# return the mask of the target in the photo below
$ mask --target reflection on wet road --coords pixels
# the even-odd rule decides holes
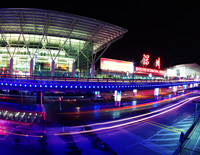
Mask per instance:
[[[74,103],[74,107],[70,109],[64,109],[64,112],[58,112],[58,115],[63,115],[64,118],[71,120],[81,120],[79,121],[91,120],[95,121],[108,120],[130,117],[131,114],[137,111],[153,109],[163,106],[172,101],[180,99],[189,95],[193,94],[195,92],[188,92],[188,93],[176,95],[172,95],[172,94],[166,96],[162,96],[158,98],[153,98],[141,100],[135,100],[124,102],[116,102],[110,103],[112,102],[104,103],[106,102],[89,104],[86,106],[77,106]],[[66,104],[68,103],[63,103]]]
[[[58,98],[53,97],[46,99],[44,105],[40,106],[36,106],[30,103],[35,102],[35,97],[26,98],[20,103],[12,96],[7,96],[6,100],[14,103],[1,104],[0,115],[0,148],[4,154],[21,154],[21,152],[28,154],[86,154],[90,153],[95,154],[115,154],[120,153],[121,150],[116,149],[115,142],[123,141],[123,139],[133,138],[128,141],[122,142],[127,144],[123,149],[128,149],[133,146],[138,145],[138,141],[144,141],[155,134],[155,133],[159,128],[178,134],[183,130],[176,127],[170,127],[174,122],[182,119],[193,113],[195,105],[189,104],[194,100],[199,99],[199,92],[195,90],[184,92],[177,94],[166,94],[156,98],[152,95],[152,91],[143,92],[139,94],[139,100],[134,97],[131,98],[132,92],[123,92],[123,98],[122,102],[115,102],[111,100],[92,102],[78,102],[74,99],[68,99],[64,98],[64,102],[60,102]],[[141,98],[142,93],[146,97],[142,99]],[[114,140],[116,138],[115,134],[120,139]],[[46,120],[40,120],[45,116]],[[128,138],[123,134],[128,134]],[[111,140],[107,137],[112,136]],[[34,149],[37,153],[31,151]],[[28,106],[24,106],[25,102]],[[139,127],[145,125],[145,127]]]

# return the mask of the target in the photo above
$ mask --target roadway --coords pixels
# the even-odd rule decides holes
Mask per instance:
[[[94,137],[97,137],[99,141],[98,145],[102,146],[98,148],[104,152],[111,150],[117,154],[133,154],[172,154],[179,144],[179,138],[181,132],[186,132],[193,122],[194,118],[195,105],[193,104],[191,100],[199,98],[199,93],[188,96],[187,98],[184,98],[173,101],[167,106],[172,106],[179,103],[184,104],[178,108],[155,117],[151,117],[154,115],[148,115],[141,117],[144,120],[137,122],[139,119],[135,118],[124,122],[124,121],[120,122],[108,121],[102,123],[94,124],[93,121],[87,121],[76,127],[66,127],[64,133],[57,133],[60,137],[68,135],[72,136],[74,142],[79,149],[82,148],[81,150],[87,152],[84,148],[85,146],[85,141],[89,140],[95,143]],[[145,113],[153,112],[155,110],[151,110]],[[159,114],[160,112],[156,112],[155,115]],[[167,107],[161,107],[162,109]],[[150,119],[146,119],[147,116]],[[97,144],[93,144],[95,147]],[[87,140],[84,139],[87,137]],[[168,111],[166,110],[162,112]],[[144,115],[143,114],[138,115]]]
[[[111,101],[107,102],[87,103],[78,103],[71,100],[64,100],[63,113],[68,112],[68,114],[63,114],[60,110],[58,99],[48,100],[45,101],[44,105],[46,112],[46,116],[49,120],[44,128],[39,129],[29,129],[22,126],[10,126],[3,124],[0,125],[0,142],[1,152],[4,154],[21,154],[22,152],[25,154],[73,154],[125,154],[142,154],[171,154],[177,148],[180,134],[181,131],[185,132],[189,127],[194,119],[193,114],[195,110],[195,104],[191,104],[193,100],[197,99],[200,94],[198,91],[188,91],[184,94],[173,95],[169,94],[156,99],[152,95],[153,90],[151,91],[138,92],[138,96],[142,95],[151,97],[152,98],[138,99],[133,98],[131,102],[125,101],[131,98],[127,95],[132,92],[124,92],[122,98],[123,96],[125,102],[116,105]],[[65,120],[64,127],[60,120],[64,115]],[[22,103],[28,103],[26,99]],[[88,108],[82,110],[83,106]],[[95,123],[102,123],[100,124],[93,124]]]

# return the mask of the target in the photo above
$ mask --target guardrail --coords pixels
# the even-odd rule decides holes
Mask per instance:
[[[181,153],[184,148],[183,146],[186,140],[189,139],[190,134],[191,134],[195,127],[198,123],[200,117],[199,113],[198,115],[195,119],[193,123],[190,127],[184,134],[182,131],[179,139],[179,145],[177,149],[176,149],[172,155],[176,155],[181,154]],[[195,114],[196,116],[196,113]]]
[[[45,76],[27,75],[20,75],[4,74],[0,74],[0,79],[20,79],[33,80],[37,80],[54,81],[63,81],[80,82],[103,82],[126,83],[134,83],[132,82],[138,83],[143,82],[141,83],[148,82],[185,82],[194,81],[192,80],[178,80],[160,79],[129,79],[125,79],[107,78],[85,78],[71,77],[67,77],[49,76]]]

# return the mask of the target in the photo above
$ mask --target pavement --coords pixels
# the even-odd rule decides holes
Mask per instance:
[[[169,155],[173,154],[176,149],[178,148],[179,144],[180,132],[182,131],[185,133],[189,128],[192,124],[194,119],[194,114],[192,114],[184,119],[177,122],[173,124],[169,126],[165,124],[157,123],[157,121],[149,121],[136,125],[134,130],[130,128],[132,127],[125,128],[121,128],[114,131],[108,132],[101,134],[97,134],[112,150],[118,154],[123,155],[129,155],[136,154],[153,154],[155,155],[160,154],[165,155]],[[145,129],[151,134],[144,136]],[[199,139],[200,136],[198,132],[196,135],[196,139]],[[196,145],[194,143],[190,145],[192,146]]]
[[[102,147],[101,144],[102,142],[94,133],[90,135],[78,134],[80,135],[73,135],[59,136],[54,134],[66,132],[70,132],[69,127],[65,126],[66,127],[52,127],[48,126],[50,127],[46,127],[46,138],[47,136],[46,143],[47,143],[46,150],[48,150],[47,153],[48,155],[52,155],[59,154],[59,155],[66,154],[74,155],[75,154],[79,155],[97,154],[95,155],[103,154],[107,155],[116,154],[107,146]],[[84,129],[82,128],[79,129],[75,131],[81,131]]]
[[[180,153],[178,154],[186,155],[190,154],[191,155],[199,155],[200,153],[200,119],[199,119],[197,124],[187,140],[185,142],[183,145],[183,147]]]

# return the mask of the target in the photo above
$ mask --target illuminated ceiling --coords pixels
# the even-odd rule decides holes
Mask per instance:
[[[88,42],[93,42],[94,53],[95,53],[106,47],[117,40],[121,38],[127,31],[126,29],[104,22],[98,20],[80,16],[61,12],[45,10],[36,9],[20,8],[10,8],[6,9],[0,9],[0,30],[1,34],[9,33],[18,34],[33,34],[51,36],[82,40]]]

